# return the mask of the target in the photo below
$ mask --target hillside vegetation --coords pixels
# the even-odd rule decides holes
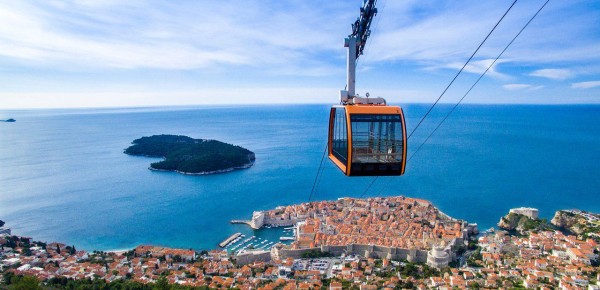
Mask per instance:
[[[255,160],[255,156],[253,152],[242,147],[229,144],[215,140],[195,139],[186,136],[170,135],[156,135],[148,137],[144,137],[134,140],[129,148],[125,149],[124,153],[131,155],[166,158],[165,160],[151,164],[149,168],[155,170],[174,171],[186,174],[204,174],[225,172],[240,168],[246,168],[251,166]]]

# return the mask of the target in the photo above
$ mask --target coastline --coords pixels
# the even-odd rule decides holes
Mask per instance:
[[[248,163],[241,166],[233,167],[219,170],[211,171],[206,171],[195,173],[179,171],[180,170],[172,170],[158,169],[154,168],[151,166],[148,167],[149,170],[163,172],[173,172],[185,175],[207,175],[214,174],[225,173],[240,169],[245,169],[249,168],[253,166],[255,162],[253,161],[252,161]]]
[[[103,251],[101,252],[112,253],[117,255],[121,255],[125,253],[135,249],[136,248],[132,248],[128,249],[116,249]]]

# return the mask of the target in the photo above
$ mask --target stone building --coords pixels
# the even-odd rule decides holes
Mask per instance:
[[[434,268],[441,269],[449,265],[450,260],[450,256],[446,251],[443,246],[433,246],[431,250],[428,252],[427,257],[427,265]]]
[[[264,224],[265,213],[262,211],[254,211],[252,217],[250,224],[250,226],[254,229],[260,229]]]
[[[539,213],[538,209],[532,208],[521,207],[519,208],[510,209],[510,213],[518,214],[526,216],[532,219],[538,219]]]

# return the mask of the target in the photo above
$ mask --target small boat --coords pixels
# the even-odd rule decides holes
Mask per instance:
[[[293,237],[280,237],[280,241],[291,241],[296,239]]]

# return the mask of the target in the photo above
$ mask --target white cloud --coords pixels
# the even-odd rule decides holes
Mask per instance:
[[[142,88],[133,90],[129,88],[121,89],[97,90],[90,92],[24,92],[10,93],[0,92],[0,98],[3,102],[3,109],[8,108],[55,108],[108,107],[153,106],[220,104],[251,104],[256,103],[267,104],[298,103],[314,103],[333,102],[339,94],[339,88],[313,87],[275,87],[263,88],[240,87],[236,88],[205,88],[201,90],[149,91]]]
[[[494,61],[494,59],[483,59],[485,60],[472,61],[467,64],[464,69],[465,72],[473,73],[479,75],[485,72],[489,66],[490,68],[485,75],[497,78],[504,79],[508,78],[508,76],[497,71],[496,68],[500,63],[505,62],[505,60],[499,60],[494,63],[492,67],[490,66]],[[463,63],[456,62],[445,65],[446,68],[452,68],[458,70],[465,64]]]
[[[3,106],[10,103],[14,106],[97,106],[195,103],[205,89],[232,102],[301,102],[320,95],[335,103],[338,90],[344,87],[345,52],[342,43],[358,13],[358,2],[342,0],[321,1],[273,0],[182,1],[107,0],[22,0],[18,1],[0,1],[0,100]],[[358,66],[359,89],[368,88],[374,96],[377,88],[391,91],[381,96],[400,101],[424,102],[435,99],[439,94],[438,87],[446,84],[448,75],[460,68],[512,1],[386,0],[378,2],[380,11],[371,27],[373,32]],[[489,89],[479,98],[483,102],[502,100],[496,94],[515,95],[497,89],[499,78],[508,90],[536,90],[543,86],[526,84],[527,73],[550,79],[568,79],[573,88],[596,87],[596,82],[578,82],[600,73],[600,39],[597,32],[600,9],[594,9],[589,1],[558,1],[547,6],[488,73],[494,79],[479,84]],[[481,74],[544,0],[533,0],[518,3],[465,69],[467,73]],[[588,95],[597,103],[599,97],[589,90],[577,92],[569,101]],[[523,102],[549,101],[546,92]],[[420,94],[398,94],[397,88],[414,90]],[[275,91],[267,89],[291,87],[300,84],[303,88]],[[309,89],[336,87],[325,93]],[[291,91],[301,97],[281,98]],[[567,85],[559,88],[574,93]],[[213,91],[224,87],[231,91]],[[235,98],[237,93],[247,97]]]
[[[573,88],[580,89],[588,89],[598,87],[600,87],[600,81],[588,81],[584,82],[580,82],[574,83],[570,86]]]
[[[557,80],[563,80],[574,77],[575,75],[571,70],[567,69],[542,69],[534,71],[529,75],[533,76],[547,78]]]
[[[316,56],[325,53],[343,53],[339,30],[346,26],[336,22],[321,26],[326,17],[339,18],[344,12],[326,3],[322,9],[315,10],[309,3],[297,2],[284,9],[265,7],[261,2],[239,1],[180,4],[175,2],[111,1],[89,1],[39,3],[23,1],[0,4],[0,62],[4,59],[15,60],[27,66],[47,66],[57,69],[89,69],[108,68],[129,69],[146,68],[176,70],[200,69],[219,69],[223,66],[244,67],[257,67],[278,72],[283,71],[293,71],[297,75],[332,72],[331,64]]]
[[[377,31],[373,31],[372,48],[373,56],[368,56],[369,60],[376,61],[409,60],[446,62],[451,61],[464,62],[491,29],[510,3],[494,1],[438,1],[434,4],[430,1],[410,1],[405,4],[388,5],[381,13],[381,22]],[[597,62],[600,58],[600,42],[595,28],[599,15],[598,10],[590,9],[585,2],[557,2],[546,6],[507,51],[504,57],[510,58],[512,62],[544,64],[569,61],[586,62],[592,59]],[[483,58],[493,58],[505,47],[541,5],[545,1],[531,1],[515,5],[476,56]],[[425,13],[413,13],[418,10]],[[561,37],[544,37],[550,35]]]
[[[542,88],[545,86],[540,85],[536,86],[528,84],[506,84],[502,86],[504,87],[503,88],[507,90],[529,90],[529,91],[533,90],[537,90]]]

